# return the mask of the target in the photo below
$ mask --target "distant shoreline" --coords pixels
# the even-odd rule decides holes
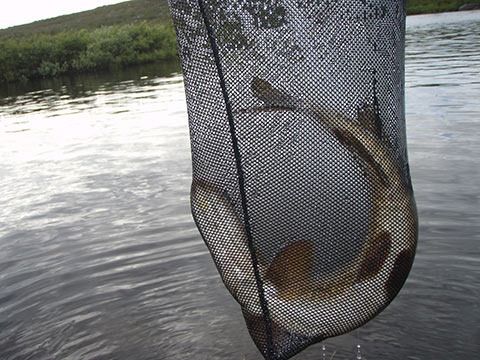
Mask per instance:
[[[26,82],[30,80],[109,70],[113,71],[126,67],[177,58],[176,39],[166,0],[134,0],[127,2],[106,6],[92,10],[44,20],[0,30],[0,84],[19,82]],[[454,11],[471,2],[458,0],[444,0],[440,2],[432,0],[409,0],[407,4],[407,15],[422,15]]]
[[[3,37],[29,35],[43,33],[47,33],[52,34],[68,30],[93,29],[101,26],[122,25],[143,21],[167,24],[171,24],[170,12],[167,0],[132,0],[127,2],[104,6],[94,9],[72,14],[65,15],[0,29],[0,42]],[[446,12],[462,11],[461,8],[466,8],[463,10],[471,10],[480,9],[480,1],[464,0],[407,0],[406,10],[408,15],[431,14]]]
[[[407,15],[418,15],[435,14],[449,12],[467,11],[476,10],[480,10],[480,2],[471,1],[453,0],[444,0],[440,3],[434,0],[407,0]]]

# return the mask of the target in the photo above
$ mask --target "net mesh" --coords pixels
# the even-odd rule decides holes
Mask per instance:
[[[401,288],[412,265],[417,240],[417,218],[407,161],[404,119],[404,0],[259,0],[170,0],[184,74],[192,152],[193,179],[191,193],[191,206],[194,219],[226,287],[241,306],[251,336],[265,359],[287,359],[312,343],[351,331],[369,321],[389,304]]]

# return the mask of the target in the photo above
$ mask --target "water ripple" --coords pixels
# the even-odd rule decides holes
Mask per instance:
[[[1,360],[104,359],[258,359],[237,305],[226,292],[189,215],[190,155],[183,84],[180,75],[160,76],[141,70],[135,77],[116,79],[85,79],[0,98],[2,116],[0,122],[0,197],[5,205],[0,208],[0,355]],[[401,294],[383,314],[360,330],[367,358],[410,359],[469,359],[480,351],[478,340],[480,281],[479,219],[480,147],[478,140],[480,108],[480,12],[409,17],[406,56],[407,120],[411,169],[421,220],[419,249],[411,276]],[[355,337],[350,334],[327,341],[327,347],[337,349],[337,358],[350,358]],[[303,360],[319,359],[321,352],[315,345],[300,355]]]

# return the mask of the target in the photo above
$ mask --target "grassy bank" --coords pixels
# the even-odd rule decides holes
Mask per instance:
[[[129,65],[147,63],[176,57],[176,45],[175,34],[172,27],[168,25],[142,22],[128,25],[116,25],[87,30],[61,32],[53,35],[42,34],[15,38],[5,38],[0,41],[0,82],[26,81],[30,79],[52,77],[63,74],[78,73],[125,67]]]
[[[410,14],[438,13],[439,12],[456,11],[462,5],[467,3],[471,3],[479,0],[423,0],[407,0],[407,13]]]

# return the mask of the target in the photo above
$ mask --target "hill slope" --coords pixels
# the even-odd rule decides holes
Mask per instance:
[[[474,0],[407,0],[407,10],[408,14],[438,13],[439,12],[456,11],[462,5],[476,1]]]
[[[66,15],[0,30],[0,37],[11,36],[21,36],[42,33],[48,33],[52,34],[64,31],[83,29],[90,29],[108,25],[126,24],[140,21],[159,22],[171,24],[170,13],[167,0],[130,0],[122,3],[100,7],[92,10]],[[474,1],[472,0],[407,0],[407,10],[409,14],[426,13],[457,10],[461,5]]]
[[[95,9],[34,22],[28,24],[16,26],[0,30],[0,37],[9,37],[26,36],[43,33],[49,34],[82,29],[92,29],[104,26],[135,23],[144,21],[153,22],[171,23],[169,6],[167,0],[133,0],[112,5],[104,6]]]
[[[0,30],[0,83],[4,83],[57,76],[67,74],[118,69],[124,67],[176,58],[176,43],[167,0],[133,0],[73,14],[66,15]],[[456,0],[407,0],[408,13],[419,13],[455,10],[468,1]]]

